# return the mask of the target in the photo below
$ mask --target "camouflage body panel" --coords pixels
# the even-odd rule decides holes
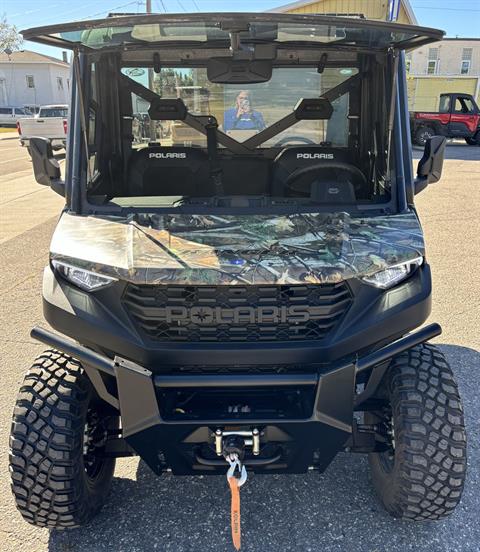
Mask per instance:
[[[355,217],[347,213],[340,212],[331,214],[320,213],[284,215],[215,215],[155,214],[124,218],[110,217],[63,215],[52,238],[50,258],[61,260],[96,272],[139,284],[226,285],[245,284],[276,284],[337,283],[346,279],[367,276],[386,268],[424,255],[424,242],[420,225],[415,212],[387,216]]]

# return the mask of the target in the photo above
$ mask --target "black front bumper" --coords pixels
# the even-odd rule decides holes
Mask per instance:
[[[225,473],[226,463],[212,454],[215,431],[219,429],[236,432],[258,430],[261,436],[261,454],[256,457],[246,454],[245,463],[252,470],[266,473],[302,473],[311,468],[323,471],[338,452],[348,447],[354,450],[360,437],[354,415],[373,395],[387,367],[390,358],[415,345],[438,335],[441,331],[437,324],[433,324],[352,362],[340,363],[325,369],[300,373],[268,374],[156,375],[142,366],[118,357],[112,360],[70,340],[39,328],[32,329],[32,337],[75,357],[82,363],[100,397],[120,412],[123,438],[134,451],[141,456],[154,472],[159,474],[169,468],[177,475]],[[304,414],[297,412],[291,417],[282,414],[282,406],[274,417],[259,416],[257,412],[223,412],[216,417],[202,415],[202,411],[174,414],[166,406],[168,389],[177,392],[184,389],[197,393],[213,389],[247,401],[260,389],[267,389],[276,396],[302,395],[309,406]],[[355,392],[359,374],[369,374],[361,393]]]

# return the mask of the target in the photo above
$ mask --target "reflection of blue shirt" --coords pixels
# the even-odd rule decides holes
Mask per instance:
[[[237,108],[230,108],[224,112],[224,131],[237,130],[263,130],[266,126],[262,115],[259,111],[254,111],[242,114],[237,119]]]

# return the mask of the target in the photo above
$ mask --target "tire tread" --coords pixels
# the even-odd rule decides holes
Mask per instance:
[[[441,352],[434,345],[424,344],[413,348],[392,360],[387,383],[394,421],[395,439],[395,466],[390,479],[389,501],[384,505],[392,515],[417,521],[441,519],[451,514],[460,501],[466,472],[466,437],[462,407],[457,385],[450,367]],[[374,474],[379,464],[374,461],[372,465],[375,484],[381,497],[386,490],[379,487]]]
[[[85,482],[83,462],[83,434],[86,411],[91,392],[90,383],[79,362],[57,350],[47,350],[38,357],[26,375],[15,404],[10,439],[10,464],[11,486],[18,509],[26,521],[41,527],[72,528],[86,523],[101,507],[101,497],[88,492]]]

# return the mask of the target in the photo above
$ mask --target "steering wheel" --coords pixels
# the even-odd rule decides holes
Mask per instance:
[[[297,169],[287,177],[284,186],[293,189],[292,185],[301,178],[310,173],[312,173],[327,169],[339,170],[347,172],[354,177],[356,182],[361,181],[361,185],[366,185],[367,183],[365,175],[355,166],[348,163],[338,161],[332,161],[330,162],[319,163]]]
[[[286,136],[274,144],[273,147],[281,147],[287,144],[292,141],[299,143],[311,145],[318,145],[316,142],[308,138],[303,137],[299,136]]]

